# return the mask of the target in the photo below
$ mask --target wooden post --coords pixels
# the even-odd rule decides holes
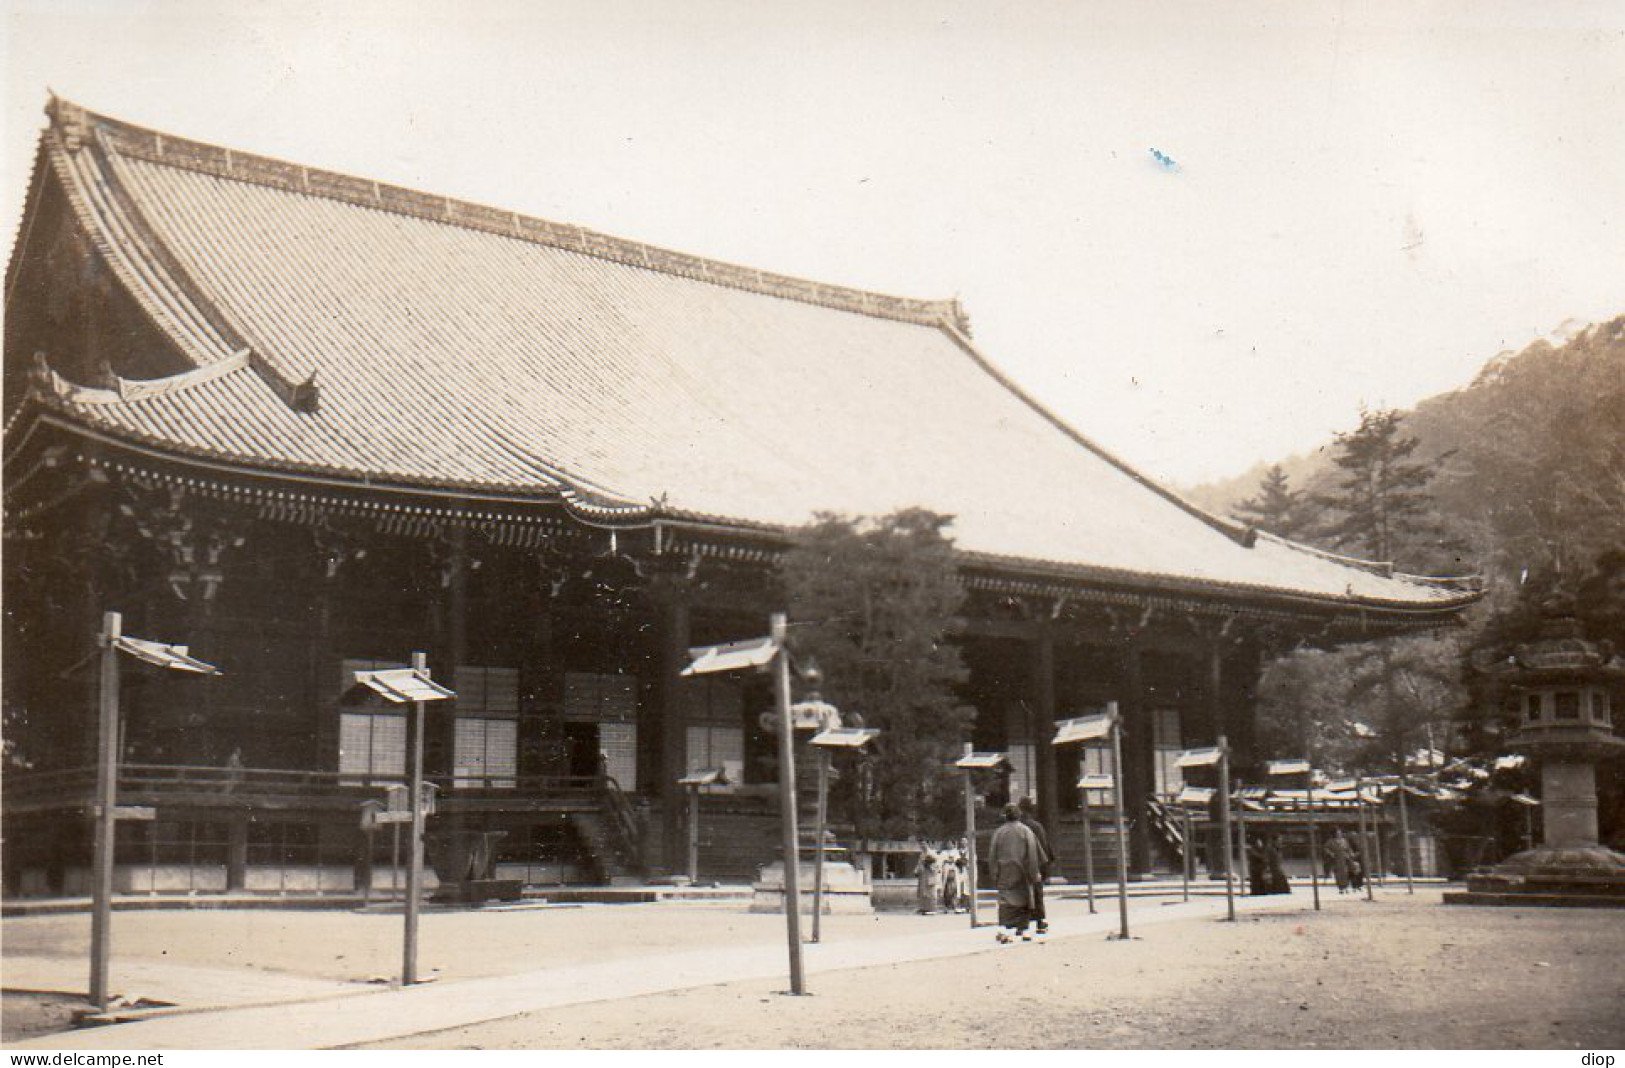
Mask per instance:
[[[1097,911],[1095,897],[1095,880],[1091,807],[1088,789],[1080,790],[1080,807],[1083,815],[1084,833],[1084,847],[1086,890],[1089,912],[1094,915]]]
[[[1238,808],[1235,813],[1237,866],[1239,887],[1239,892],[1243,895],[1247,895],[1250,879],[1250,862],[1247,853],[1246,824],[1246,813],[1244,808]]]
[[[1188,903],[1190,898],[1190,884],[1193,866],[1193,847],[1191,814],[1188,808],[1181,804],[1184,834],[1182,857],[1182,902]]]
[[[976,844],[975,799],[972,770],[967,767],[964,771],[964,808],[966,844],[968,908],[970,927],[974,930],[978,925],[978,878]],[[971,743],[965,743],[964,754],[969,757],[973,750]]]
[[[1229,752],[1226,736],[1221,734],[1216,741],[1220,750],[1219,776],[1220,780],[1219,786],[1221,802],[1220,816],[1221,820],[1221,839],[1225,853],[1225,885],[1228,922],[1235,922],[1234,885],[1234,858],[1230,854],[1232,849]]]
[[[774,683],[779,725],[779,777],[784,869],[784,897],[792,995],[803,995],[805,991],[799,918],[799,849],[796,804],[793,722],[791,704],[788,651],[784,647],[787,631],[787,619],[784,613],[774,613],[771,618],[771,636],[779,650],[773,661]]]
[[[101,645],[98,738],[97,810],[95,814],[93,852],[93,907],[91,936],[89,993],[91,1002],[98,1010],[106,1011],[109,1004],[109,978],[111,915],[116,835],[117,778],[118,774],[119,672],[117,641],[121,634],[122,616],[117,612],[105,612],[99,641]]]
[[[689,787],[688,808],[688,832],[687,871],[691,886],[698,883],[699,851],[699,824],[700,810],[699,789],[698,785]]]
[[[1405,882],[1408,894],[1414,894],[1412,845],[1410,837],[1406,800],[1407,786],[1402,756],[1398,787],[1401,836],[1401,846],[1403,854]]]
[[[1128,858],[1124,810],[1124,781],[1121,744],[1122,722],[1116,702],[1108,702],[1108,711],[1113,717],[1111,733],[1112,737],[1114,769],[1113,780],[1114,815],[1117,840],[1117,863],[1120,924],[1119,938],[1126,940],[1130,937],[1129,929],[1127,883]]]
[[[374,852],[374,839],[376,824],[372,823],[363,829],[363,848],[365,852],[363,888],[363,907],[369,907],[372,899],[374,878],[372,859]]]
[[[1307,793],[1308,809],[1309,860],[1314,910],[1321,911],[1321,901],[1319,887],[1319,865],[1320,861],[1315,804],[1315,771],[1311,765],[1308,775]]]
[[[823,900],[825,844],[824,840],[827,803],[828,774],[830,757],[827,749],[817,748],[817,768],[818,776],[815,817],[815,875],[811,942],[816,943],[821,942],[821,916]]]
[[[412,702],[412,723],[409,732],[410,767],[409,788],[410,821],[402,976],[402,986],[409,986],[418,982],[417,969],[419,919],[423,870],[423,839],[424,823],[423,800],[423,754],[425,739],[425,702]],[[417,651],[412,654],[412,668],[419,673],[427,672],[427,658],[425,652]]]
[[[1369,816],[1369,822],[1376,874],[1381,884],[1385,885],[1385,862],[1383,844],[1383,829],[1382,808],[1384,803],[1381,798],[1379,785],[1377,802]]]
[[[1363,780],[1356,778],[1356,807],[1359,824],[1360,859],[1363,870],[1363,877],[1367,901],[1374,901],[1373,883],[1374,877],[1371,846],[1363,787]]]

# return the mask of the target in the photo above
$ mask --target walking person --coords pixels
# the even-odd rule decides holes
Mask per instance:
[[[1010,943],[1016,936],[1029,941],[1033,938],[1027,930],[1033,919],[1035,895],[1041,879],[1041,851],[1038,839],[1022,821],[1020,807],[1015,804],[1007,804],[1003,811],[1003,822],[991,837],[988,861],[998,898],[1000,930],[996,939],[1001,943]]]
[[[1046,934],[1048,930],[1047,917],[1043,896],[1043,887],[1050,875],[1053,855],[1047,832],[1037,817],[1035,800],[1028,795],[1019,801],[1020,821],[1035,837],[1040,853],[1040,878],[1035,885],[1033,911],[1037,934]]]

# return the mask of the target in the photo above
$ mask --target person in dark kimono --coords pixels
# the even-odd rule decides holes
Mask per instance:
[[[1353,852],[1341,829],[1338,829],[1331,840],[1327,842],[1323,849],[1324,867],[1335,881],[1339,894],[1348,893],[1351,881],[1351,863],[1353,859]]]
[[[1040,880],[1035,884],[1033,910],[1037,933],[1044,934],[1048,931],[1047,916],[1042,889],[1050,874],[1054,856],[1046,830],[1037,818],[1036,805],[1031,796],[1020,799],[1021,822],[1032,832],[1038,843],[1040,852]]]
[[[989,865],[998,897],[1000,930],[997,936],[999,942],[1008,943],[1018,936],[1024,940],[1032,940],[1028,928],[1033,918],[1034,894],[1041,878],[1041,850],[1037,838],[1021,821],[1021,812],[1016,804],[1007,804],[1003,811],[1003,823],[993,834],[989,849]]]
[[[961,895],[961,865],[955,849],[947,849],[941,856],[941,899],[943,911],[951,914],[959,911]]]
[[[1289,880],[1284,870],[1283,855],[1278,835],[1270,835],[1265,838],[1264,855],[1266,870],[1266,891],[1271,894],[1287,894],[1291,892]]]

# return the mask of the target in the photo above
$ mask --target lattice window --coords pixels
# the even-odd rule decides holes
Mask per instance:
[[[1081,775],[1114,775],[1114,753],[1110,747],[1101,747],[1089,746],[1082,749]],[[1095,808],[1112,806],[1114,802],[1114,791],[1110,789],[1092,789],[1083,791],[1087,804]]]
[[[1029,743],[1014,743],[1009,746],[1009,759],[1011,770],[1009,785],[1009,796],[1012,801],[1029,796],[1036,797],[1038,788],[1037,781],[1036,755],[1034,746]]]
[[[1176,794],[1184,787],[1183,771],[1175,765],[1182,748],[1181,716],[1178,708],[1157,709],[1153,713],[1153,735],[1155,791],[1160,797]]]
[[[464,665],[457,668],[455,675],[456,709],[459,716],[517,715],[519,708],[519,672],[515,668],[470,666]]]
[[[598,674],[570,672],[565,675],[564,719],[568,722],[616,722],[635,723],[637,707],[637,680],[635,676],[619,674]]]
[[[400,779],[405,775],[406,749],[406,717],[400,713],[344,711],[340,713],[339,750],[339,771],[344,774],[375,779],[379,778]],[[345,785],[360,785],[362,779],[343,780]]]
[[[613,778],[621,789],[630,791],[637,787],[637,729],[635,723],[618,723],[606,722],[599,725],[599,744],[604,757],[607,774]]]
[[[693,773],[721,767],[727,775],[728,785],[706,788],[708,792],[727,792],[743,780],[745,738],[743,726],[704,725],[689,725],[686,731],[687,753],[687,772]]]
[[[510,718],[489,718],[460,714],[456,719],[454,761],[454,787],[460,789],[511,789],[516,786],[517,762],[517,720]]]

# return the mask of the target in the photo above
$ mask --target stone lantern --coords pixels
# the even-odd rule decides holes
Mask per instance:
[[[1625,661],[1615,655],[1610,643],[1586,641],[1570,600],[1556,599],[1546,604],[1540,637],[1483,669],[1495,679],[1517,723],[1510,744],[1540,763],[1544,835],[1541,844],[1512,856],[1489,871],[1469,875],[1467,894],[1447,895],[1446,901],[1475,904],[1587,904],[1625,906],[1625,856],[1599,844],[1595,766],[1625,750],[1625,740],[1615,731],[1614,710],[1625,690]]]

